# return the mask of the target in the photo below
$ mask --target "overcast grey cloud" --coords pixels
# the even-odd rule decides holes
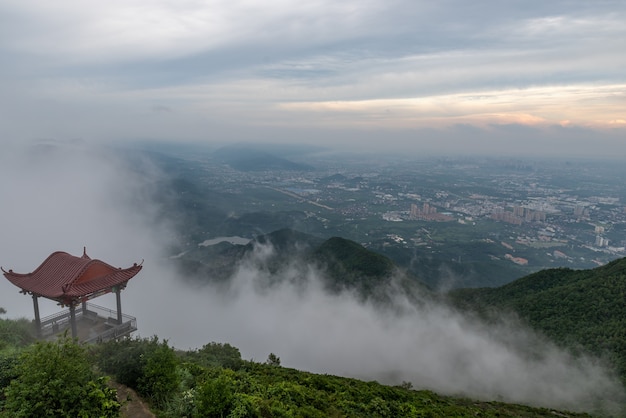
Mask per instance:
[[[590,135],[566,150],[572,154],[626,155],[626,123],[626,26],[626,7],[622,1],[509,1],[347,1],[343,2],[274,0],[269,2],[145,0],[98,2],[7,0],[0,5],[0,89],[0,134],[4,140],[81,137],[92,141],[143,138],[203,141],[293,141],[295,137],[342,146],[376,147],[378,140],[370,133],[379,131],[387,143],[400,150],[430,148],[443,152],[493,152],[487,143],[503,133],[493,126],[516,124],[537,128],[535,137],[545,145],[541,152],[554,154],[564,151],[554,140],[556,125],[571,128],[555,135],[563,141],[583,127]],[[482,133],[471,140],[456,138],[453,127],[460,124],[476,127]],[[432,147],[434,137],[444,138],[449,147]],[[171,112],[154,112],[155,107],[168,108]]]
[[[55,249],[78,254],[85,245],[89,254],[123,267],[146,258],[143,273],[129,284],[122,301],[137,317],[144,337],[156,332],[184,349],[215,340],[237,344],[246,356],[262,361],[270,351],[278,351],[285,365],[390,381],[410,380],[417,386],[457,393],[558,406],[592,395],[623,394],[612,375],[592,360],[579,361],[547,344],[544,356],[529,363],[527,353],[509,347],[517,340],[529,345],[539,340],[530,331],[511,332],[510,340],[495,338],[480,322],[464,319],[441,305],[395,317],[386,316],[348,296],[334,297],[315,287],[317,272],[311,272],[313,286],[305,296],[287,285],[271,293],[256,293],[251,285],[260,272],[242,266],[237,279],[240,291],[226,300],[209,288],[197,292],[184,288],[163,256],[163,248],[173,236],[167,225],[151,222],[157,209],[146,195],[156,172],[141,178],[100,149],[85,148],[81,144],[144,138],[187,141],[217,141],[314,142],[335,147],[440,153],[562,154],[622,157],[626,154],[626,5],[621,1],[345,1],[233,1],[113,0],[105,2],[6,0],[0,2],[0,190],[3,200],[1,266],[27,273]],[[5,281],[1,286],[2,303],[11,316],[31,314],[31,302]],[[62,140],[61,153],[25,154],[16,144],[43,138]],[[449,378],[454,361],[469,364],[462,381]],[[184,318],[203,319],[190,335],[181,324]],[[163,308],[173,300],[186,300],[175,308],[180,317]],[[42,303],[42,315],[57,311],[56,305]],[[275,327],[286,316],[294,321]]]

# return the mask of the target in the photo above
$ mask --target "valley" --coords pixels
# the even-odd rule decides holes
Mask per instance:
[[[184,236],[178,252],[194,250],[197,245],[216,237],[234,235],[249,238],[284,228],[288,228],[325,238],[338,236],[353,240],[372,250],[390,257],[398,265],[412,272],[433,288],[497,286],[541,269],[557,267],[592,268],[626,255],[626,187],[621,180],[626,169],[618,163],[588,160],[528,160],[504,158],[411,158],[407,156],[336,154],[315,148],[285,146],[270,148],[273,153],[247,150],[238,154],[200,146],[162,149],[152,144],[149,155],[167,174],[169,183],[162,185],[174,189],[176,199],[169,202],[169,210],[177,213]],[[224,157],[238,155],[236,163]]]

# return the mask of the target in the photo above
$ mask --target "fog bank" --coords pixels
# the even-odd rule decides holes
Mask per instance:
[[[158,282],[158,294],[136,294],[143,337],[149,328],[181,349],[200,347],[209,341],[228,342],[239,348],[244,358],[263,362],[271,351],[279,356],[284,366],[320,373],[346,376],[392,384],[411,382],[415,389],[430,389],[440,393],[461,395],[486,400],[498,400],[571,410],[614,409],[624,398],[623,390],[617,378],[597,360],[590,357],[576,358],[512,320],[488,326],[480,321],[465,317],[444,305],[432,303],[417,308],[398,294],[396,301],[403,309],[392,311],[359,301],[351,294],[329,294],[323,288],[319,272],[310,269],[307,285],[291,281],[288,273],[282,282],[266,289],[257,284],[266,281],[265,273],[245,265],[240,268],[229,290],[209,286],[193,289],[183,287],[174,275]],[[155,303],[148,305],[139,301],[147,297]],[[132,292],[139,291],[138,284]]]
[[[392,312],[358,300],[349,293],[329,294],[323,290],[321,273],[310,267],[306,284],[295,284],[288,269],[279,283],[269,287],[258,285],[268,281],[266,270],[256,268],[272,249],[268,247],[260,248],[253,263],[241,263],[229,289],[218,289],[210,285],[193,287],[178,274],[164,250],[177,236],[167,221],[158,216],[160,208],[151,198],[155,179],[161,175],[146,161],[130,167],[108,151],[93,149],[82,144],[58,144],[51,147],[38,147],[6,153],[1,157],[0,189],[5,203],[0,221],[0,265],[24,273],[32,271],[53,251],[62,250],[80,256],[85,245],[89,255],[123,268],[145,259],[143,271],[130,281],[121,298],[124,312],[137,317],[140,337],[158,335],[180,349],[198,348],[211,341],[227,342],[239,348],[244,358],[263,362],[271,351],[279,356],[284,366],[321,373],[348,376],[394,384],[410,381],[416,389],[428,389],[447,394],[459,394],[489,400],[499,400],[572,410],[611,406],[614,401],[623,401],[623,389],[616,378],[595,359],[573,357],[514,321],[505,321],[489,326],[477,320],[465,317],[441,304],[429,303],[417,308],[398,293],[395,303],[403,308]],[[9,317],[24,316],[32,318],[32,301],[3,278],[0,284],[0,306],[7,308]],[[101,306],[115,307],[114,296],[108,295],[93,301]],[[41,303],[43,317],[60,309],[52,303]]]

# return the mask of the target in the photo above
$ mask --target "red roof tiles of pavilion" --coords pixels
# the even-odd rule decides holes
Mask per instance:
[[[15,273],[11,270],[7,271],[1,269],[7,279],[25,292],[55,300],[61,303],[68,304],[75,300],[82,299],[103,291],[111,291],[112,287],[124,285],[141,270],[142,266],[135,264],[131,267],[126,269],[116,268],[99,260],[91,259],[85,252],[82,257],[73,256],[65,252],[58,251],[53,253],[32,273],[24,274]]]

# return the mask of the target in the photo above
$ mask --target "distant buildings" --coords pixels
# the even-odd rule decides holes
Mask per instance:
[[[595,245],[598,247],[605,247],[609,245],[609,239],[605,238],[600,235],[596,235]]]
[[[442,221],[451,221],[455,219],[448,215],[442,214],[437,212],[437,208],[433,206],[428,203],[423,203],[421,208],[416,204],[411,204],[410,212],[409,217],[413,220]]]
[[[589,218],[590,212],[590,210],[583,205],[577,204],[574,208],[574,216],[578,218]]]
[[[561,251],[557,250],[554,250],[553,253],[553,257],[557,259],[568,259],[571,258]]]
[[[528,260],[524,258],[519,257],[515,257],[510,254],[505,254],[505,258],[519,265],[526,265],[528,264]]]
[[[503,208],[496,208],[491,217],[493,220],[507,222],[516,225],[520,225],[524,222],[546,222],[546,213],[543,211],[526,208],[522,206],[513,206],[513,212],[507,211]]]

